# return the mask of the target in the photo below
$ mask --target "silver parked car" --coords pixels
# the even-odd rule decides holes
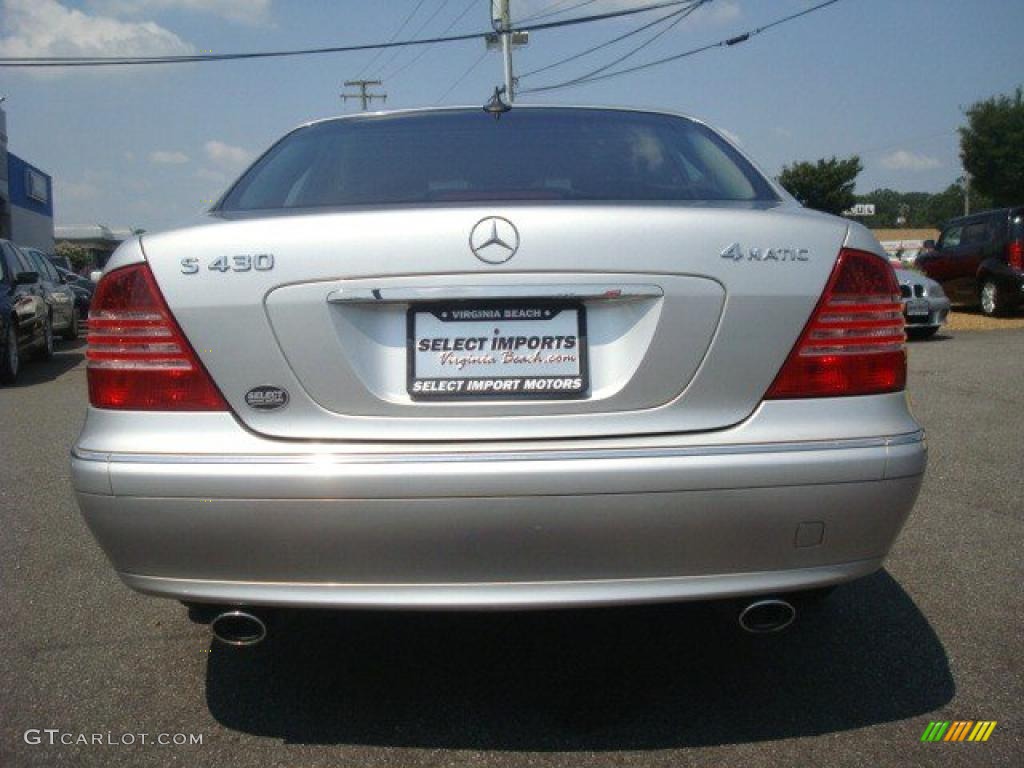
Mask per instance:
[[[405,608],[514,608],[744,598],[743,625],[752,630],[778,629],[793,619],[790,593],[830,587],[880,569],[918,494],[926,459],[924,435],[907,407],[904,326],[897,281],[878,242],[860,224],[803,209],[718,133],[694,119],[646,111],[518,106],[499,118],[467,108],[358,115],[306,124],[285,136],[248,169],[197,226],[128,240],[112,255],[92,301],[88,354],[90,409],[71,461],[74,485],[84,517],[125,584],[144,593],[232,607],[213,622],[217,636],[240,644],[262,638],[259,610],[274,606]]]
[[[47,306],[51,327],[51,333],[59,333],[64,340],[77,339],[79,334],[78,315],[74,292],[65,279],[59,273],[47,255],[38,249],[27,247],[20,247],[21,251],[39,276],[39,286]]]
[[[896,269],[896,275],[899,283],[907,333],[910,338],[920,339],[932,337],[947,321],[951,305],[940,284],[918,272],[910,270]]]

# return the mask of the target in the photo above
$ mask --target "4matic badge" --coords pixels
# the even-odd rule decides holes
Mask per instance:
[[[781,247],[770,247],[764,248],[752,247],[745,249],[739,242],[734,242],[721,251],[720,257],[737,261],[772,261],[777,262],[792,261],[800,261],[805,262],[809,260],[810,253],[809,249],[803,248]]]

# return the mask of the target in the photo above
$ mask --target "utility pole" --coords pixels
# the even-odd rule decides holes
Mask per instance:
[[[512,46],[510,0],[492,0],[492,23],[494,30],[500,34],[504,66],[505,95],[509,104],[514,103],[514,82],[512,64]]]
[[[957,181],[962,181],[964,202],[964,216],[970,215],[970,174],[965,166],[963,146],[961,141],[959,156],[963,173],[962,177]],[[954,129],[954,137],[959,132]]]
[[[361,90],[356,94],[346,93],[339,94],[345,102],[351,99],[360,99],[362,111],[367,111],[369,105],[375,98],[386,102],[387,94],[378,94],[369,92],[367,87],[383,85],[381,80],[350,80],[343,83],[347,87],[357,87]]]

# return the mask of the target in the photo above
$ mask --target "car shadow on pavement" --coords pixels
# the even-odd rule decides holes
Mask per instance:
[[[912,346],[917,345],[941,342],[950,340],[954,337],[948,333],[940,332],[931,336],[918,338],[908,336],[907,342]]]
[[[6,385],[12,388],[27,387],[57,379],[68,371],[78,366],[84,358],[84,353],[78,350],[83,349],[86,344],[83,340],[68,342],[58,342],[53,357],[48,360],[39,360],[31,359],[22,361],[16,382],[12,385]]]
[[[294,612],[280,615],[265,643],[243,652],[214,643],[208,661],[206,698],[211,714],[227,728],[295,743],[350,744],[448,749],[553,751],[653,749],[749,742],[821,734],[907,718],[935,710],[951,699],[955,690],[944,648],[925,618],[895,580],[884,571],[841,588],[819,608],[804,613],[790,629],[774,636],[746,636],[722,606],[709,604],[519,613],[454,613]]]

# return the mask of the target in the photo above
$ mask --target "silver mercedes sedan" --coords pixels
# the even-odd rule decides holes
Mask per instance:
[[[895,272],[901,293],[902,305],[906,323],[906,333],[910,339],[925,339],[935,335],[942,325],[946,324],[951,307],[951,303],[940,284],[919,272],[896,268]]]
[[[652,111],[518,106],[498,119],[474,107],[366,114],[309,123],[289,133],[252,164],[197,226],[128,240],[112,256],[93,298],[88,341],[89,414],[70,461],[81,513],[124,583],[140,592],[223,607],[217,636],[239,644],[262,638],[261,612],[273,607],[497,609],[741,598],[746,629],[775,630],[793,620],[792,594],[829,587],[879,570],[916,498],[927,459],[923,432],[908,409],[900,288],[878,242],[857,223],[803,209],[718,132],[694,119]]]

